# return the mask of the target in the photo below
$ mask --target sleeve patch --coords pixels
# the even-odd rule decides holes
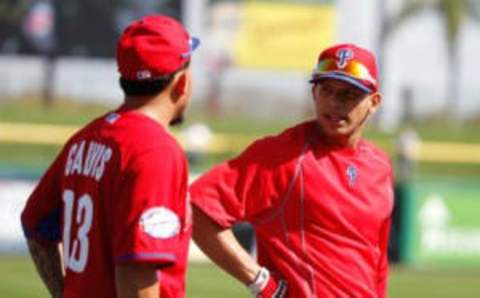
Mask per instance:
[[[156,207],[145,210],[142,214],[140,218],[140,225],[144,233],[145,233],[151,237],[158,239],[167,239],[172,237],[178,234],[180,230],[180,221],[177,215],[171,210],[165,207]]]

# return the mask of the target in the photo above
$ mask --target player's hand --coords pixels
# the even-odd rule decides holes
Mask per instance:
[[[272,276],[271,275],[266,286],[260,293],[255,296],[258,298],[281,298],[286,296],[287,289],[287,285],[285,280],[279,279],[277,279]]]
[[[255,279],[249,286],[249,288],[254,297],[259,298],[280,298],[285,297],[287,290],[287,284],[285,280],[278,278],[270,273],[266,268],[262,267],[260,271]]]

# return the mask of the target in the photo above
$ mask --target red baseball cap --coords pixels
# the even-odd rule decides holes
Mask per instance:
[[[118,41],[116,54],[118,70],[122,78],[135,81],[150,80],[160,76],[170,74],[181,68],[190,58],[191,54],[198,46],[200,42],[198,38],[192,37],[189,34],[179,22],[170,17],[161,15],[152,15],[135,21],[126,28]]]
[[[339,44],[326,49],[320,53],[317,65],[312,74],[311,83],[316,83],[323,79],[331,78],[347,82],[357,87],[367,93],[372,93],[378,91],[378,75],[376,59],[372,52],[368,50],[352,44]]]

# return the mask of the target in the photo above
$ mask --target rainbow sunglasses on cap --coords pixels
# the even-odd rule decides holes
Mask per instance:
[[[375,59],[372,53],[367,50],[363,49],[351,44],[345,44],[343,45],[338,45],[327,49],[320,54],[317,65],[313,71],[312,76],[311,83],[317,83],[322,80],[328,78],[341,80],[351,84],[367,93],[377,92],[378,88],[378,83],[376,78],[377,72]]]

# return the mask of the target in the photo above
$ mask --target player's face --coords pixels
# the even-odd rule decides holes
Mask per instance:
[[[335,137],[349,137],[357,132],[361,132],[368,117],[375,112],[381,100],[380,93],[368,94],[356,87],[346,82],[333,79],[326,79],[314,85],[312,90],[313,94],[318,122],[322,129],[327,135]]]
[[[176,114],[174,118],[170,121],[170,125],[173,126],[183,123],[185,111],[190,99],[192,92],[192,88],[191,71],[189,66],[184,72],[185,72],[185,90],[180,99],[177,101],[176,106],[177,104]]]

